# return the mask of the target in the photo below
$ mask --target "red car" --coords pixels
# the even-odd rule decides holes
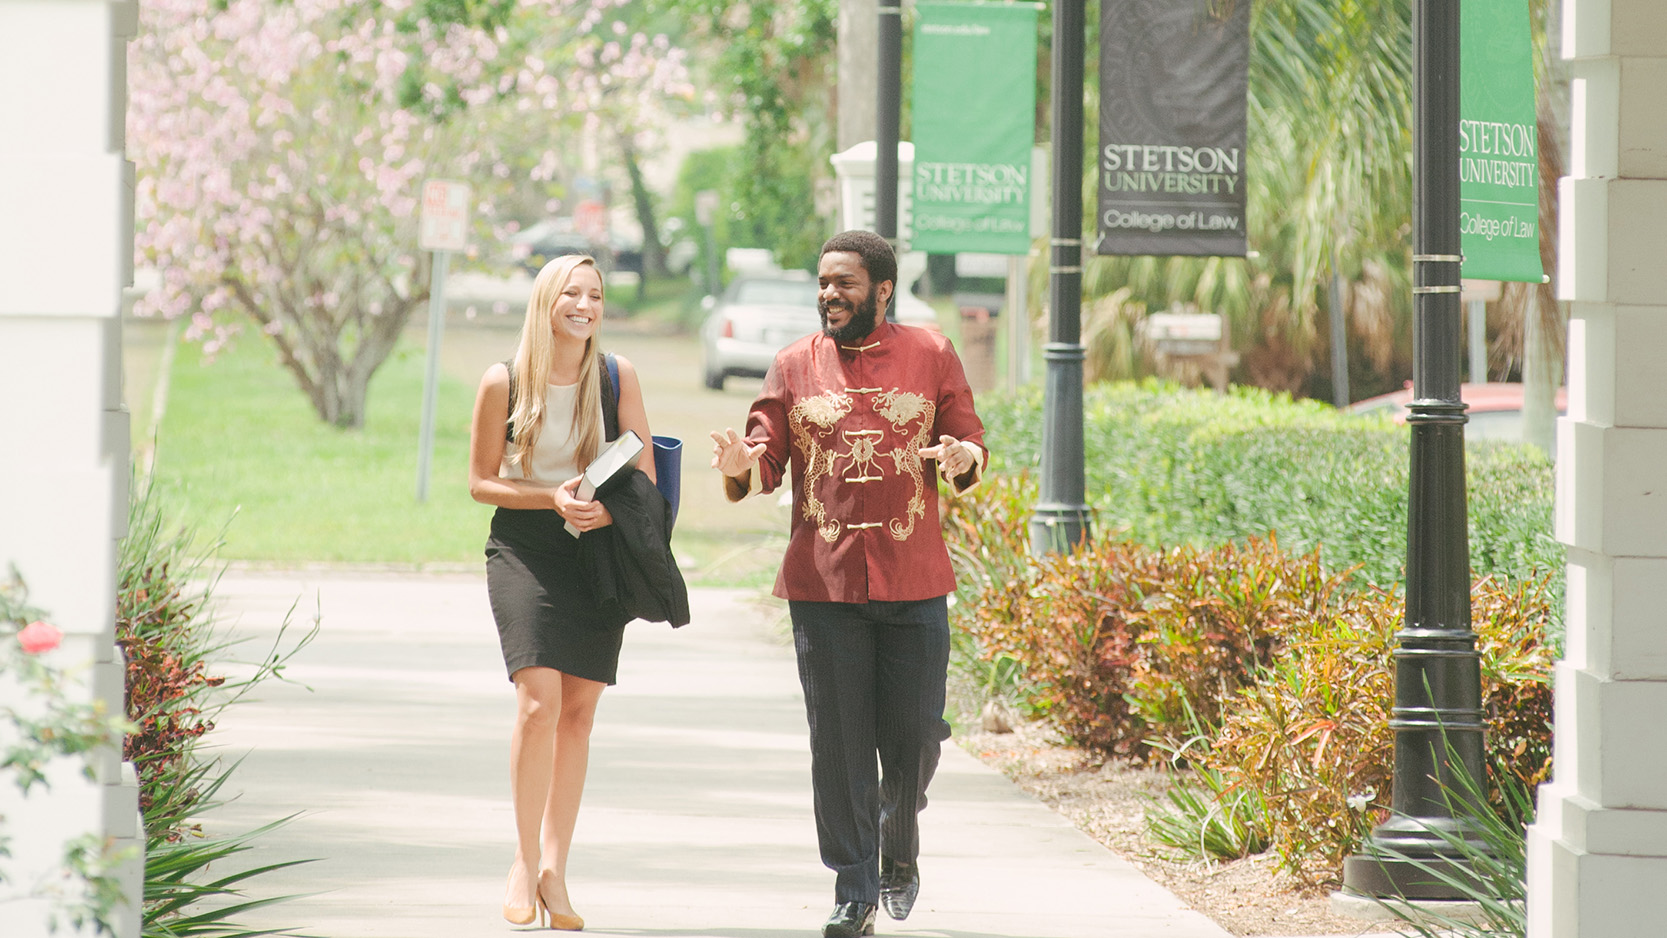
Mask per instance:
[[[1466,383],[1460,386],[1461,399],[1468,405],[1469,422],[1466,427],[1466,439],[1502,439],[1519,441],[1523,439],[1522,417],[1524,387],[1521,383],[1494,382],[1478,384]],[[1396,423],[1405,423],[1413,392],[1410,382],[1403,389],[1355,402],[1345,409],[1353,414],[1388,413]],[[1567,389],[1559,388],[1554,399],[1558,415],[1565,414],[1567,406]]]

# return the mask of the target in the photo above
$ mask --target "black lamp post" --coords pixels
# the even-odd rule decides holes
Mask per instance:
[[[898,238],[898,198],[901,74],[901,13],[900,0],[880,0],[877,6],[878,17],[877,40],[877,90],[875,232],[888,240],[896,249]]]
[[[1455,839],[1480,847],[1480,838],[1460,807],[1465,778],[1483,781],[1483,741],[1479,657],[1470,618],[1464,432],[1467,416],[1460,395],[1461,329],[1458,139],[1459,113],[1459,4],[1453,0],[1415,0],[1413,30],[1415,67],[1414,262],[1415,325],[1414,400],[1410,406],[1411,444],[1406,614],[1395,652],[1395,704],[1390,725],[1395,734],[1392,818],[1375,829],[1359,852],[1345,861],[1344,891],[1367,896],[1441,900],[1463,898],[1463,893],[1423,868],[1437,867],[1465,881],[1467,867]]]
[[[901,0],[879,0],[877,38],[877,82],[875,232],[883,237],[901,254],[898,203],[899,171],[898,149],[900,133],[901,63]],[[889,318],[895,319],[894,302],[882,314]]]
[[[1052,115],[1053,224],[1050,248],[1049,303],[1050,340],[1043,348],[1046,370],[1043,445],[1039,501],[1030,525],[1032,550],[1038,553],[1067,551],[1089,535],[1090,515],[1084,497],[1083,366],[1085,355],[1080,339],[1082,256],[1082,182],[1085,31],[1084,0],[1058,0],[1053,4]]]

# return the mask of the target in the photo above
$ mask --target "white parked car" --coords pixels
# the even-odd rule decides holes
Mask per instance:
[[[817,307],[817,284],[808,272],[796,270],[752,270],[741,273],[713,303],[701,330],[704,385],[721,391],[727,376],[763,377],[778,351],[800,337],[822,329]],[[901,294],[895,299],[893,317],[900,323],[938,330],[936,315],[930,306],[911,294]]]
[[[728,376],[763,377],[779,350],[801,337],[820,330],[816,283],[808,273],[796,270],[751,271],[735,278],[715,302],[701,329],[704,385],[721,390]]]

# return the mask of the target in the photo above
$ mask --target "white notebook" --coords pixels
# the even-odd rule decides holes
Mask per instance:
[[[606,446],[587,467],[581,476],[581,480],[576,492],[576,498],[583,502],[592,500],[612,482],[627,475],[636,465],[644,447],[640,437],[633,431],[627,429]],[[571,536],[578,537],[581,532],[568,521],[563,527]]]

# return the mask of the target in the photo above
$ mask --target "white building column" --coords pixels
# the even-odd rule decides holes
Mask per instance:
[[[30,598],[66,636],[52,660],[81,678],[79,693],[122,710],[124,670],[114,643],[115,541],[124,534],[129,459],[128,420],[121,401],[121,288],[131,280],[133,249],[133,174],[125,159],[126,47],[136,28],[137,3],[106,0],[0,0],[0,576],[14,566],[27,584]],[[36,789],[25,800],[9,782],[0,786],[0,813],[12,842],[5,891],[11,895],[40,883],[64,883],[57,874],[66,841],[89,834],[109,839],[131,856],[119,872],[127,899],[112,922],[120,938],[138,936],[143,837],[137,823],[137,783],[116,748],[93,754],[94,780],[81,775],[82,759],[62,759],[51,767],[49,790]],[[50,900],[9,901],[0,913],[6,938],[46,938]],[[0,695],[16,697],[19,689],[0,680]]]
[[[1539,791],[1538,820],[1529,832],[1529,935],[1533,938],[1634,938],[1667,930],[1667,634],[1667,106],[1667,4],[1660,0],[1565,0],[1563,50],[1574,66],[1571,176],[1562,180],[1559,291],[1572,302],[1569,342],[1570,408],[1558,428],[1556,532],[1569,549],[1566,653],[1556,670],[1556,750],[1553,781]]]

